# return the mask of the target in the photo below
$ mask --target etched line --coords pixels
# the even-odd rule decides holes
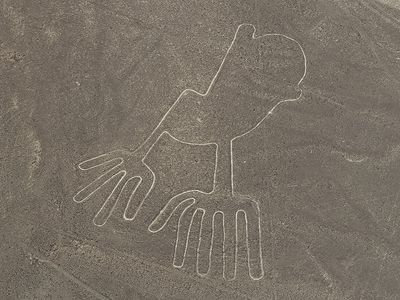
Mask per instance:
[[[215,215],[220,212],[222,216],[223,252],[223,275],[226,280],[226,238],[225,218],[234,218],[235,229],[234,270],[234,280],[236,276],[237,263],[238,223],[238,213],[243,212],[246,231],[247,264],[249,276],[253,280],[260,280],[264,275],[261,233],[261,218],[259,202],[252,198],[238,194],[234,189],[234,175],[233,142],[249,134],[259,127],[278,107],[284,103],[294,102],[301,99],[303,92],[300,86],[307,74],[307,59],[304,49],[298,41],[284,34],[272,33],[256,36],[256,28],[253,24],[243,23],[238,26],[231,42],[216,72],[207,88],[203,93],[192,89],[185,89],[172,104],[148,137],[135,150],[118,150],[89,159],[78,165],[81,170],[87,170],[117,160],[121,162],[112,170],[122,172],[129,178],[141,178],[132,193],[124,212],[124,219],[128,221],[133,220],[155,185],[155,174],[145,160],[161,137],[167,135],[172,139],[180,143],[196,146],[210,145],[215,146],[215,157],[213,185],[212,191],[207,192],[196,189],[187,190],[171,198],[148,227],[149,232],[155,233],[162,230],[179,208],[191,201],[180,214],[178,222],[173,265],[179,268],[183,267],[188,245],[188,240],[192,227],[193,217],[197,212],[202,212],[197,250],[196,270],[199,276],[207,276],[212,262],[211,257],[213,251],[215,234]],[[207,130],[205,137],[200,143],[194,136],[195,129],[189,132],[190,138],[183,138],[179,133],[179,128],[167,127],[172,125],[166,123],[179,104],[189,100],[189,96],[199,96],[198,103],[207,98],[212,92],[227,60],[234,48],[236,42],[245,41],[247,47],[260,46],[262,39],[268,36],[282,37],[282,40],[294,42],[302,54],[303,71],[302,76],[290,85],[299,93],[296,97],[285,99],[278,98],[275,104],[270,109],[269,105],[258,119],[254,119],[255,124],[249,123],[242,132],[226,133],[221,133],[216,130],[214,134],[224,135],[218,137],[218,143]],[[211,218],[211,239],[208,254],[208,264],[206,273],[201,273],[199,265],[200,247],[202,246],[204,230]],[[181,221],[190,206],[195,210],[188,225],[182,263],[176,264],[177,247],[182,230]],[[132,198],[141,190],[147,191],[137,203],[132,204]],[[126,217],[130,205],[135,212],[133,217]],[[252,273],[253,263],[260,273],[256,276]],[[112,194],[118,185],[127,184],[120,180],[113,189]],[[176,109],[176,113],[173,117],[184,117]],[[256,95],[254,99],[269,100]],[[109,179],[100,186],[110,183]],[[255,240],[250,240],[250,233]],[[257,257],[252,257],[255,250]],[[111,208],[110,215],[115,206]],[[102,208],[106,205],[107,199]]]

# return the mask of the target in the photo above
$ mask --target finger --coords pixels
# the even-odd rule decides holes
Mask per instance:
[[[121,171],[117,173],[115,177],[118,177],[118,181],[105,201],[100,209],[95,216],[93,220],[93,223],[97,226],[102,226],[105,224],[111,213],[116,204],[118,197],[120,194],[127,180],[126,171]]]
[[[173,262],[173,266],[179,268],[183,266],[185,260],[188,244],[189,233],[190,233],[194,215],[195,210],[192,206],[194,202],[193,202],[185,208],[179,218],[178,225],[175,247]]]
[[[159,231],[162,230],[169,220],[174,212],[180,204],[186,201],[186,200],[190,200],[195,201],[195,199],[194,198],[190,198],[190,194],[185,192],[180,194],[179,194],[170,199],[168,202],[149,226],[148,229],[150,232],[154,233]],[[186,202],[186,205],[190,204]]]
[[[248,279],[248,261],[247,240],[245,220],[245,213],[242,209],[236,212],[236,239],[237,243],[236,248],[237,249],[236,256],[237,263],[236,274],[236,280],[244,280]]]
[[[128,207],[129,201],[132,195],[135,191],[138,186],[141,179],[140,177],[136,176],[130,178],[126,180],[118,197],[116,205],[112,213],[112,216],[119,220],[124,220],[124,214],[127,207]]]
[[[224,241],[223,224],[224,212],[218,211],[213,214],[212,239],[210,250],[211,255],[210,262],[209,274],[218,277],[223,277],[223,245]]]
[[[213,215],[207,212],[203,209],[198,209],[198,213],[201,214],[201,218],[200,233],[199,243],[197,253],[197,273],[201,276],[205,276],[209,273],[211,254],[211,248]]]
[[[124,219],[129,221],[134,220],[142,204],[152,189],[154,184],[154,178],[148,179],[143,179],[143,178],[139,176],[140,179],[135,189],[131,195],[130,197],[124,213]]]
[[[234,280],[236,276],[236,215],[224,214],[223,226],[224,234],[224,250],[223,254],[224,270],[224,278],[227,280]]]
[[[103,154],[89,159],[82,162],[78,164],[79,169],[83,170],[87,170],[100,166],[113,163],[114,164],[121,164],[122,162],[122,158],[114,157],[111,152],[109,153]]]
[[[78,203],[84,202],[98,190],[115,178],[115,177],[118,173],[116,171],[117,165],[97,178],[85,187],[79,191],[73,196],[73,200]]]
[[[263,263],[262,252],[261,237],[260,218],[260,214],[258,204],[254,202],[253,209],[246,210],[245,215],[246,230],[247,240],[248,262],[249,273],[250,277],[254,280],[259,280],[264,276]]]
[[[192,219],[187,245],[187,249],[185,257],[184,266],[185,270],[191,273],[195,273],[197,269],[197,256],[199,244],[201,221],[203,214],[201,209],[197,208],[194,213]]]

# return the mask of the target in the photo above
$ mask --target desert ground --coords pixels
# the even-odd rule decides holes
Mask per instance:
[[[0,0],[0,299],[325,299],[400,300],[400,3],[395,0],[264,0],[246,1],[76,0]]]

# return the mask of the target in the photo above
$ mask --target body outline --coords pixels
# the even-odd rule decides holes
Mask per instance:
[[[302,52],[304,64],[304,72],[297,84],[300,94],[295,98],[281,100],[274,105],[251,129],[234,137],[229,140],[230,162],[230,172],[231,194],[234,195],[234,173],[233,144],[234,141],[249,134],[259,127],[273,112],[282,103],[299,101],[303,95],[303,91],[300,86],[307,74],[307,58],[304,50],[300,43],[295,39],[284,34],[276,33],[269,33],[256,36],[256,28],[253,24],[247,23],[242,23],[238,25],[233,38],[216,72],[204,93],[199,92],[193,89],[187,88],[183,90],[148,136],[136,149],[139,149],[150,140],[160,127],[169,114],[179,102],[182,97],[188,93],[193,93],[201,97],[207,96],[214,85],[235,42],[239,31],[242,26],[251,26],[253,29],[252,40],[256,40],[268,36],[280,36],[296,43]],[[133,216],[129,219],[126,215],[132,199],[130,198],[125,208],[123,215],[124,220],[131,221],[135,219],[143,204],[153,189],[155,182],[156,175],[149,165],[145,161],[154,146],[165,134],[177,142],[193,146],[205,146],[210,145],[215,146],[215,159],[213,177],[213,187],[211,191],[207,192],[197,189],[191,189],[180,193],[171,198],[167,203],[173,199],[187,193],[199,193],[205,195],[211,195],[216,190],[216,179],[218,164],[218,154],[219,146],[217,142],[201,143],[194,143],[181,140],[175,137],[167,130],[163,130],[149,147],[141,159],[142,164],[147,167],[151,174],[152,178],[152,184],[142,200],[139,204]],[[248,258],[248,268],[251,279],[258,280],[264,276],[261,236],[261,214],[258,212],[259,248],[262,276],[258,278],[253,277],[250,273],[250,261]],[[235,214],[235,235],[237,241],[238,232],[237,228],[238,222],[238,215],[241,211],[244,214],[246,226],[246,236],[247,252],[249,252],[248,240],[247,215],[244,210],[238,210]],[[124,174],[113,190],[114,191],[124,178],[126,171],[120,171],[97,188],[81,201],[78,202],[83,202],[104,185],[119,174]],[[218,210],[213,213],[212,222],[212,228],[214,228],[214,219],[217,214],[222,214],[223,218],[223,227],[224,235],[223,248],[225,245],[225,232],[224,211]],[[170,218],[175,211],[184,201],[176,207],[159,230],[153,232],[150,228],[154,221],[148,226],[148,231],[154,233],[163,229]],[[79,169],[86,170],[91,168],[84,169],[80,165],[91,160],[104,156],[115,151],[99,155],[84,161],[78,165]],[[125,182],[123,188],[127,185],[130,180],[138,178],[139,182],[132,194],[134,193],[143,179],[141,175],[137,175]],[[197,208],[190,221],[189,230],[191,229],[192,223],[197,211],[205,209]],[[234,280],[236,276],[237,245],[235,248],[235,261]],[[174,267],[180,268],[183,266],[184,258],[181,265],[175,265],[175,250],[173,261]],[[184,212],[195,203],[195,201],[186,207],[180,216],[179,219],[183,216]],[[108,171],[116,168],[121,165],[123,161],[122,160]],[[212,250],[212,241],[209,256],[209,269],[211,258]],[[208,275],[198,273],[198,263],[195,270],[201,277]],[[96,224],[93,219],[94,224],[100,228],[106,224]],[[251,200],[254,201],[259,211],[259,202],[256,200]],[[117,203],[111,208],[109,215],[111,215]],[[107,199],[99,211],[106,205]],[[185,255],[187,250],[188,245],[186,242]],[[159,213],[162,213],[165,208],[164,206]],[[179,234],[179,223],[178,225],[177,234]],[[225,253],[222,258],[225,262]],[[198,253],[200,243],[197,248]],[[177,244],[174,245],[176,250]],[[188,233],[187,238],[190,238]],[[104,174],[98,177],[104,176]],[[74,201],[76,202],[74,195]]]

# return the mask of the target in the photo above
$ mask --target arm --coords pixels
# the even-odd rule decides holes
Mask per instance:
[[[155,128],[142,144],[138,147],[136,148],[132,148],[131,151],[136,153],[138,156],[143,158],[146,157],[149,152],[165,130],[166,126],[164,126],[164,117],[158,124]]]
[[[154,145],[158,140],[164,132],[168,131],[168,124],[167,118],[169,114],[176,106],[182,97],[187,94],[190,90],[187,89],[182,92],[171,106],[157,125],[146,139],[139,147],[130,150],[137,154],[141,157],[146,157],[147,155],[151,150]]]

